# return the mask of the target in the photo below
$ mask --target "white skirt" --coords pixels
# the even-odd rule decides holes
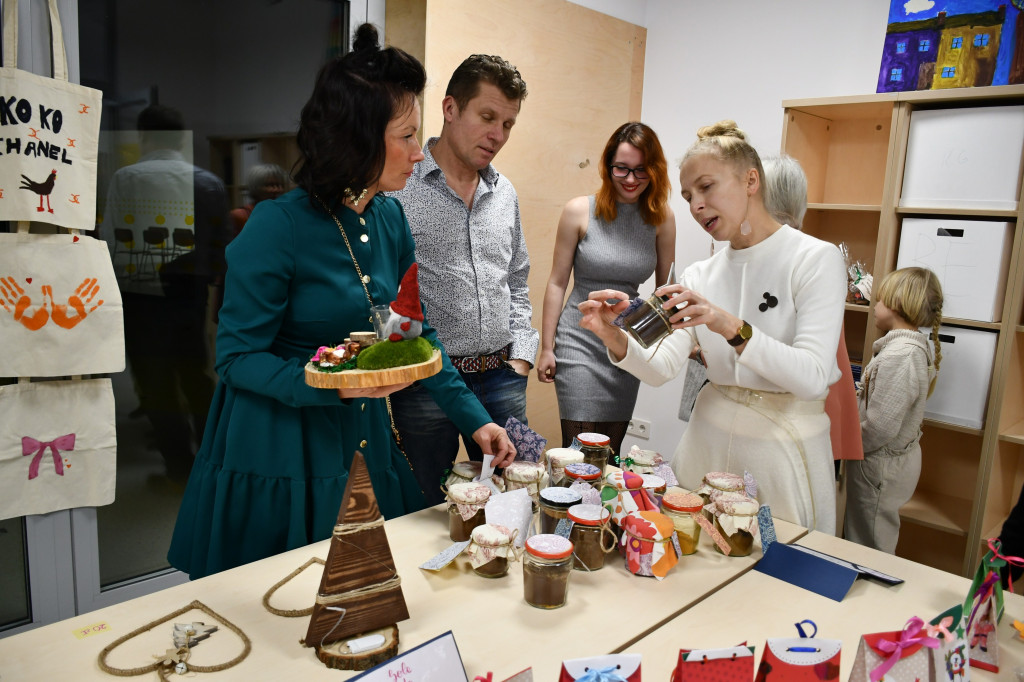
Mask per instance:
[[[741,475],[749,471],[757,481],[759,503],[770,505],[772,516],[806,527],[834,535],[836,523],[834,469],[830,438],[830,422],[824,411],[824,401],[802,401],[787,393],[767,393],[736,387],[710,384],[700,392],[690,422],[677,448],[672,465],[681,486],[694,490],[700,486],[704,475],[711,471],[723,471]]]

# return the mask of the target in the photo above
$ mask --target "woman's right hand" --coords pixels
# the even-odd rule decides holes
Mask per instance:
[[[624,331],[615,325],[614,320],[629,306],[630,298],[627,294],[616,290],[607,289],[591,292],[586,300],[577,305],[583,316],[579,325],[597,335],[618,361],[626,355],[627,343]],[[616,303],[608,303],[612,299]]]
[[[542,350],[539,355],[536,365],[536,369],[539,381],[546,383],[553,383],[555,379],[557,361],[552,350]]]
[[[336,389],[340,398],[345,399],[380,398],[386,397],[393,393],[408,387],[413,382],[407,382],[403,383],[383,386],[359,388],[348,388]]]

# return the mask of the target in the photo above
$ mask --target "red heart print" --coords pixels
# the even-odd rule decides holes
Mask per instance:
[[[27,277],[26,280],[27,283],[31,284],[33,278],[29,277]]]
[[[79,240],[79,236],[75,235],[73,238],[73,243],[77,243]]]

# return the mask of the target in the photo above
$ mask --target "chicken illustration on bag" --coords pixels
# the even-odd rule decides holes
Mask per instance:
[[[22,179],[21,189],[25,189],[34,192],[40,196],[40,203],[36,210],[39,212],[44,212],[43,203],[44,197],[46,202],[46,210],[50,213],[54,212],[50,204],[49,196],[52,192],[54,187],[57,174],[57,170],[53,169],[45,181],[40,183],[32,180],[23,174],[21,175]]]

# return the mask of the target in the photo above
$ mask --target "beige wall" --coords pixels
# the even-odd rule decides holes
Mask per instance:
[[[388,0],[386,41],[423,57],[428,76],[423,108],[425,137],[439,134],[442,121],[440,105],[451,72],[467,56],[474,53],[499,54],[518,67],[530,91],[509,140],[494,164],[517,188],[532,266],[529,282],[535,328],[540,329],[543,294],[549,272],[557,222],[562,206],[574,196],[593,193],[599,185],[596,163],[611,132],[623,122],[639,119],[642,96],[646,29],[563,0]],[[556,446],[561,439],[554,385],[540,384],[532,374],[528,389],[528,415],[531,426]]]

